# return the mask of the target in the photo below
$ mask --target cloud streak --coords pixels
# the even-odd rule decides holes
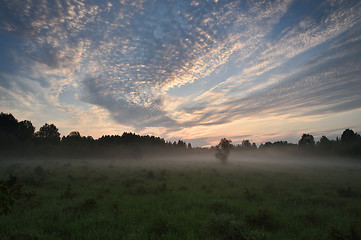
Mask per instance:
[[[139,0],[135,1],[33,0],[4,0],[0,12],[0,33],[3,38],[16,38],[19,49],[12,49],[14,65],[21,63],[17,72],[18,76],[31,75],[31,80],[40,83],[38,90],[46,92],[39,102],[49,102],[59,109],[74,109],[74,105],[82,110],[88,104],[106,109],[116,122],[139,129],[165,128],[167,134],[196,126],[219,126],[242,118],[280,115],[292,118],[335,113],[360,108],[359,102],[361,49],[361,4],[357,1],[313,1],[309,4],[302,1],[281,0],[271,1],[254,0],[244,1],[155,1]],[[16,99],[6,69],[1,69],[1,89],[9,95],[0,101],[11,103],[10,99]],[[16,91],[32,94],[32,86],[17,81]],[[65,89],[74,94],[68,102],[62,98]],[[192,95],[185,90],[193,86]]]

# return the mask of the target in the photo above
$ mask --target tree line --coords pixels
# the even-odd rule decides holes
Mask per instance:
[[[234,145],[230,139],[222,138],[218,144],[211,148],[215,149],[215,157],[220,160],[223,164],[227,162],[230,152],[252,151],[265,152],[272,150],[294,154],[323,155],[329,156],[333,155],[340,156],[347,156],[361,158],[361,136],[357,133],[350,129],[345,129],[340,138],[330,139],[325,136],[322,136],[319,141],[316,142],[313,135],[304,133],[301,137],[297,144],[289,143],[286,141],[269,142],[263,143],[257,148],[255,143],[251,144],[249,140],[243,140],[241,144]]]
[[[243,140],[241,144],[234,145],[230,139],[222,138],[219,144],[210,148],[193,148],[191,144],[180,140],[172,142],[164,140],[163,138],[147,135],[143,136],[129,132],[125,132],[121,135],[104,135],[96,140],[91,136],[82,136],[78,131],[74,131],[65,136],[61,137],[58,128],[53,124],[45,123],[37,132],[30,120],[19,121],[10,113],[6,113],[0,112],[0,156],[20,156],[29,157],[33,156],[56,157],[91,157],[140,158],[151,155],[162,154],[187,153],[210,151],[216,151],[216,157],[225,163],[230,152],[279,150],[296,153],[297,152],[328,155],[343,155],[361,157],[361,138],[359,134],[350,129],[344,130],[340,138],[332,139],[323,136],[316,142],[313,136],[307,133],[303,134],[297,144],[289,143],[285,141],[268,142],[262,143],[259,147],[248,140]]]
[[[104,135],[96,140],[91,136],[83,136],[77,131],[72,131],[66,136],[61,137],[59,130],[55,125],[46,123],[36,132],[33,125],[30,120],[19,121],[10,113],[6,113],[0,112],[0,156],[25,156],[78,157],[104,157],[127,158],[140,158],[144,155],[151,155],[160,152],[164,153],[177,151],[178,152],[183,152],[195,150],[190,144],[180,140],[172,142],[163,140],[163,138],[147,135],[142,136],[131,132],[125,132],[121,135]]]

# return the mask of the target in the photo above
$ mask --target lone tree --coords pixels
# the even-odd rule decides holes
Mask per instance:
[[[353,144],[361,139],[359,134],[355,133],[353,130],[347,129],[342,133],[341,140],[341,142],[344,144]]]
[[[315,145],[314,137],[312,135],[308,134],[303,134],[301,139],[299,140],[298,145],[303,148],[313,148]]]
[[[35,136],[38,142],[45,143],[54,144],[60,142],[60,134],[57,127],[53,124],[48,125],[50,124],[45,123],[35,134]]]
[[[216,151],[215,156],[217,159],[221,160],[222,164],[226,164],[228,157],[230,153],[231,143],[232,141],[228,139],[224,138],[222,138],[219,143],[216,147]]]

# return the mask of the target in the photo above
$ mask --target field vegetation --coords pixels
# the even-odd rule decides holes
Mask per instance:
[[[104,135],[98,139],[82,136],[76,131],[62,137],[54,124],[44,124],[37,132],[29,120],[18,121],[12,114],[0,113],[0,239],[131,239],[185,239],[254,240],[283,239],[352,240],[361,239],[361,136],[347,128],[338,139],[331,140],[323,135],[317,143],[311,134],[303,134],[297,145],[283,141],[261,143],[260,147],[246,139],[240,144],[233,144],[230,139],[222,138],[218,145],[208,148],[195,147],[181,140],[170,142],[158,137],[125,132],[121,135]]]
[[[253,239],[361,239],[361,164],[351,159],[325,158],[292,158],[283,154],[263,155],[251,153],[242,155],[231,154],[227,164],[223,166],[210,154],[188,156],[188,158],[165,158],[130,160],[99,159],[95,160],[43,159],[2,160],[0,165],[1,191],[0,239]]]

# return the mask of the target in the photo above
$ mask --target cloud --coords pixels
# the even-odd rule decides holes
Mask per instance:
[[[271,1],[254,0],[250,1],[119,1],[104,2],[79,0],[60,1],[54,0],[4,0],[0,13],[0,31],[20,40],[22,63],[20,75],[31,74],[32,81],[38,81],[47,93],[37,101],[46,101],[61,109],[71,109],[71,101],[62,101],[60,95],[68,87],[80,97],[72,99],[74,105],[90,104],[106,109],[116,122],[142,130],[154,127],[168,128],[168,133],[193,126],[213,126],[228,123],[237,119],[252,116],[260,117],[275,114],[294,117],[332,113],[358,108],[360,80],[361,24],[359,16],[361,4],[356,1],[350,1],[346,4],[338,1],[316,1],[312,3],[312,9],[298,10],[309,7],[300,1],[281,0]],[[173,96],[170,92],[181,91],[186,85],[198,88],[192,96]],[[4,91],[10,88],[9,78],[2,78],[0,83]],[[29,87],[17,85],[25,94]]]
[[[255,57],[247,57],[250,63],[244,67],[240,67],[237,74],[224,81],[197,97],[193,103],[191,109],[204,109],[202,113],[197,112],[193,120],[200,123],[213,121],[218,124],[233,121],[237,119],[251,116],[260,117],[274,114],[295,117],[335,113],[359,108],[360,97],[356,90],[361,85],[360,72],[360,49],[361,45],[360,38],[361,25],[355,11],[361,10],[360,4],[355,4],[352,10],[342,7],[324,17],[321,24],[316,24],[319,19],[306,18],[300,25],[309,27],[300,35],[299,24],[287,28],[289,33],[285,33],[283,37],[274,42],[272,48],[266,49],[261,45],[258,49],[259,55]],[[189,113],[189,108],[185,107],[184,111]]]

